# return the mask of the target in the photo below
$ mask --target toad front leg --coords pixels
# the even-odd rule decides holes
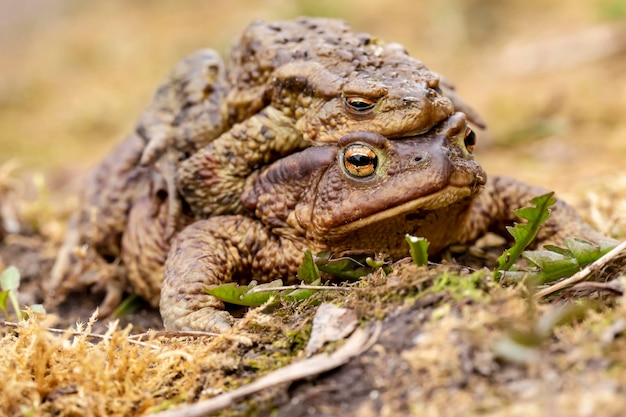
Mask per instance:
[[[160,309],[165,327],[169,330],[201,330],[223,332],[229,329],[233,322],[232,316],[224,310],[224,304],[216,298],[205,293],[206,287],[234,281],[247,284],[254,279],[262,283],[281,278],[295,277],[303,256],[304,245],[301,241],[275,236],[262,223],[244,216],[234,215],[232,216],[218,216],[199,221],[187,227],[176,237],[166,262],[160,305]]]
[[[277,109],[270,106],[265,108],[257,114],[238,124],[180,164],[177,171],[177,181],[178,189],[187,203],[198,217],[205,218],[212,215],[233,214],[241,213],[242,209],[240,197],[247,179],[256,170],[307,146],[301,134],[294,125],[293,120]]]

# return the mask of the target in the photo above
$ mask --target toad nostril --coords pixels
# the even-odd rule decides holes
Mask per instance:
[[[423,155],[419,155],[414,157],[414,162],[418,163],[422,161],[424,158],[424,156]]]
[[[413,162],[409,162],[410,165],[417,168],[423,167],[430,159],[432,156],[429,152],[424,150],[421,150],[416,152],[412,153],[412,157],[409,161],[413,160],[411,161]]]
[[[412,105],[418,103],[419,103],[419,98],[410,96],[407,96],[403,98],[402,101],[404,105]]]

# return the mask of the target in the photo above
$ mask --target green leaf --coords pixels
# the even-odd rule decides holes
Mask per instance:
[[[570,276],[579,271],[590,263],[594,262],[613,248],[617,244],[614,242],[601,242],[597,244],[576,238],[569,238],[565,240],[566,248],[549,245],[543,250],[531,251],[524,251],[522,256],[539,268],[539,272],[535,271],[527,272],[538,284],[542,284],[554,281],[558,279]],[[507,278],[509,278],[510,272],[507,272]]]
[[[45,306],[44,308],[43,304],[33,304],[29,306],[30,309],[33,313],[45,315],[46,313]]]
[[[549,218],[549,208],[556,203],[554,191],[531,199],[531,203],[535,207],[524,207],[519,209],[514,212],[517,216],[527,221],[526,223],[516,223],[514,227],[507,227],[507,229],[513,237],[515,241],[514,245],[509,249],[504,251],[502,255],[498,258],[499,265],[494,274],[496,278],[500,278],[502,271],[508,271],[521,255],[524,250],[535,238],[541,226]]]
[[[1,292],[0,293],[0,309],[3,313],[6,319],[10,318],[9,317],[7,302],[10,290],[6,290]]]
[[[522,256],[541,269],[548,270],[574,266],[578,267],[578,264],[574,258],[554,252],[546,250],[539,250],[535,251],[524,251]]]
[[[365,261],[367,266],[373,269],[381,268],[385,266],[385,262],[382,260],[377,260],[370,257],[367,257]]]
[[[336,258],[334,259],[330,259],[331,254],[328,252],[324,252],[314,256],[316,266],[318,267],[320,271],[330,274],[341,279],[356,280],[372,272],[375,268],[368,265],[366,255]]]
[[[298,270],[297,275],[298,279],[306,283],[312,282],[318,279],[319,275],[319,271],[318,267],[314,261],[313,256],[310,249],[306,248],[304,251],[304,258]]]
[[[266,289],[284,286],[282,280],[278,279],[269,283],[258,285],[255,283],[245,286],[234,283],[228,283],[204,289],[206,293],[215,297],[225,302],[237,305],[252,307],[256,307],[264,304],[270,301],[274,297],[280,296],[283,301],[301,301],[306,299],[318,291],[313,289],[299,289],[283,291],[270,291],[256,292],[260,289]],[[308,285],[320,285],[321,280],[319,278]]]
[[[5,269],[0,276],[0,287],[3,291],[7,291],[7,297],[11,304],[16,316],[20,320],[24,318],[19,307],[19,304],[17,296],[17,291],[19,287],[21,277],[18,268],[11,266]],[[8,309],[5,305],[7,311],[6,315],[8,316]],[[3,303],[6,304],[6,298]]]
[[[0,276],[0,287],[3,291],[12,290],[16,291],[19,287],[20,279],[20,274],[18,269],[14,266],[10,266],[4,270]]]
[[[573,238],[571,239],[566,239],[565,244],[579,264],[581,268],[595,261],[612,249],[612,247],[601,247],[600,245],[581,239]]]
[[[25,310],[22,310],[21,314],[24,319],[26,319],[30,317],[30,311],[34,314],[45,315],[46,311],[43,305],[41,304],[34,304],[29,306],[29,309]]]
[[[266,288],[279,287],[283,285],[282,280],[279,279],[266,284],[258,285],[252,283],[246,287],[235,283],[229,283],[205,289],[206,293],[215,297],[225,302],[238,305],[253,307],[259,306],[269,301],[271,297],[277,295],[278,291],[257,292],[249,293],[254,288]]]
[[[518,282],[530,276],[536,275],[537,271],[530,271],[512,270],[507,271],[501,271],[500,279],[504,282]]]
[[[537,280],[539,284],[553,281],[573,274],[579,271],[581,268],[575,258],[555,252],[546,250],[540,250],[536,251],[524,251],[523,256],[535,265],[541,269],[541,272],[533,275]]]
[[[281,299],[285,301],[302,301],[309,298],[313,295],[318,292],[318,290],[312,289],[298,289],[291,291],[281,295]],[[316,286],[321,284],[321,279],[317,279],[308,285],[314,285]]]
[[[268,283],[256,285],[253,284],[249,285],[249,290],[245,293],[239,297],[239,304],[246,306],[259,306],[268,302],[271,298],[276,296],[280,292],[277,290],[273,291],[269,291],[257,292],[252,290],[265,289],[269,289],[283,286],[283,282],[281,279],[277,279]]]
[[[549,250],[549,251],[558,253],[565,256],[572,257],[573,257],[573,253],[568,249],[564,248],[554,245],[545,245],[544,248],[545,250]]]
[[[216,286],[207,288],[205,290],[206,293],[215,297],[222,301],[227,302],[233,304],[239,304],[240,297],[242,297],[246,292],[250,290],[250,286],[242,286],[235,283],[227,283]]]
[[[422,237],[417,237],[406,234],[406,240],[409,246],[410,252],[411,257],[414,263],[418,266],[428,266],[428,254],[427,252],[429,244],[428,240]]]
[[[603,255],[609,252],[617,246],[618,244],[619,243],[614,240],[601,240],[598,242],[600,249],[600,251]]]

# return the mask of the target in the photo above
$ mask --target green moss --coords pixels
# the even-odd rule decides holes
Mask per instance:
[[[291,331],[287,331],[285,335],[285,339],[281,340],[277,340],[273,343],[276,346],[283,341],[286,345],[285,348],[289,348],[292,352],[296,352],[304,350],[309,339],[312,329],[312,321],[306,324],[299,329]]]
[[[479,301],[483,301],[489,296],[487,292],[490,279],[485,271],[480,270],[468,275],[462,275],[446,271],[437,276],[434,280],[432,286],[420,295],[444,292],[448,293],[453,299],[458,300],[469,298]]]

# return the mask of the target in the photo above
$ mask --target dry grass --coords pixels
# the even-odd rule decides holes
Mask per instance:
[[[45,326],[53,320],[35,317],[24,322],[16,328],[9,328],[0,342],[4,356],[0,364],[0,373],[5,376],[0,392],[0,413],[7,416],[22,415],[108,416],[113,415],[140,415],[183,402],[195,400],[202,395],[212,395],[233,388],[227,375],[241,368],[243,360],[241,353],[251,346],[255,337],[247,337],[244,331],[228,336],[208,337],[155,337],[139,343],[129,337],[131,326],[120,330],[114,321],[102,338],[94,339],[89,335],[94,321],[85,325],[77,324],[75,331],[68,330],[62,336],[50,331]]]

